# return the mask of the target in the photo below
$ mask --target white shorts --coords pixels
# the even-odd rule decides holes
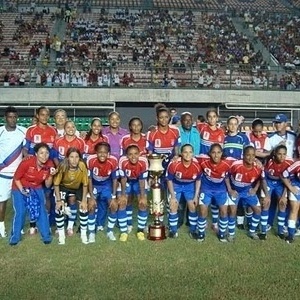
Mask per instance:
[[[0,202],[3,202],[7,200],[11,197],[12,179],[0,177]],[[12,177],[12,174],[8,173],[10,174],[2,174],[5,176]]]

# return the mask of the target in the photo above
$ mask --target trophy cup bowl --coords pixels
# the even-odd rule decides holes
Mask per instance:
[[[159,218],[164,215],[164,204],[161,195],[161,186],[159,182],[159,178],[161,177],[164,172],[164,169],[162,164],[165,158],[165,155],[159,154],[148,154],[149,168],[149,174],[153,181],[151,185],[152,197],[150,200],[150,214],[154,216],[154,222],[149,225],[148,232],[148,239],[155,241],[162,240],[166,238],[165,227]]]

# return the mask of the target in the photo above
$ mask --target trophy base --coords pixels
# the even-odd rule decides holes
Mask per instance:
[[[159,224],[152,224],[148,226],[148,239],[154,241],[158,241],[166,239],[166,233],[165,226],[161,223]]]

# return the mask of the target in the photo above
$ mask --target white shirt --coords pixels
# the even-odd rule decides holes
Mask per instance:
[[[286,134],[284,135],[279,135],[279,133],[277,132],[273,133],[270,137],[270,144],[272,149],[273,149],[281,143],[284,142],[286,147],[287,147],[287,156],[291,158],[295,157],[294,156],[294,153],[296,149],[295,140],[296,142],[296,134],[290,131],[286,131]]]
[[[2,169],[2,163],[10,156],[12,156],[16,159],[8,159],[9,162],[5,163],[6,166],[0,171],[0,173],[14,173],[22,160],[22,149],[25,144],[25,138],[26,128],[18,125],[14,131],[7,131],[4,125],[0,127],[0,165]]]

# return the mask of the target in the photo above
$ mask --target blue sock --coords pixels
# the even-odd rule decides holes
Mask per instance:
[[[170,211],[169,216],[169,221],[170,231],[174,233],[178,232],[177,231],[178,223],[178,216],[177,212],[175,213],[171,213]]]
[[[251,223],[249,230],[250,233],[255,233],[255,232],[260,220],[260,214],[253,213]]]
[[[201,236],[205,235],[205,233],[207,222],[206,218],[200,217],[199,215],[198,220],[198,227],[199,235],[203,235]]]
[[[228,231],[229,235],[233,236],[234,235],[235,235],[236,219],[236,217],[233,217],[229,216],[228,219]]]
[[[227,215],[226,217],[221,217],[220,215],[219,220],[218,226],[219,230],[219,236],[225,236],[228,225],[228,219]]]
[[[198,216],[196,211],[194,212],[192,212],[188,211],[188,218],[190,226],[190,232],[194,232],[196,231]]]
[[[107,232],[108,232],[112,231],[115,225],[117,218],[117,214],[118,213],[114,212],[115,213],[109,212],[108,217]]]
[[[246,217],[247,223],[248,228],[250,228],[252,220],[253,212],[247,212],[245,213]]]
[[[219,209],[217,205],[211,204],[211,210],[212,218],[212,222],[213,224],[217,224],[218,223],[219,213]]]
[[[96,221],[96,214],[94,213],[90,214],[88,216],[88,232],[91,233],[95,233],[96,225],[95,227]]]
[[[126,209],[119,209],[117,213],[117,217],[120,229],[120,232],[123,233],[127,233],[127,216]]]
[[[148,211],[146,210],[138,210],[138,230],[144,230],[144,229],[146,226],[148,214]]]
[[[285,222],[286,216],[286,212],[278,211],[277,219],[279,220],[277,221],[278,227],[278,234],[283,234]]]
[[[128,226],[132,226],[133,224],[133,205],[131,204],[129,205],[127,205],[126,208],[127,220],[127,224]]]
[[[271,226],[273,226],[274,220],[276,215],[277,205],[277,199],[276,199],[273,197],[271,197],[271,202],[270,204],[269,211],[268,224]]]
[[[268,215],[269,211],[267,210],[262,210],[261,215],[261,232],[264,234],[266,234],[267,230],[268,219]]]

